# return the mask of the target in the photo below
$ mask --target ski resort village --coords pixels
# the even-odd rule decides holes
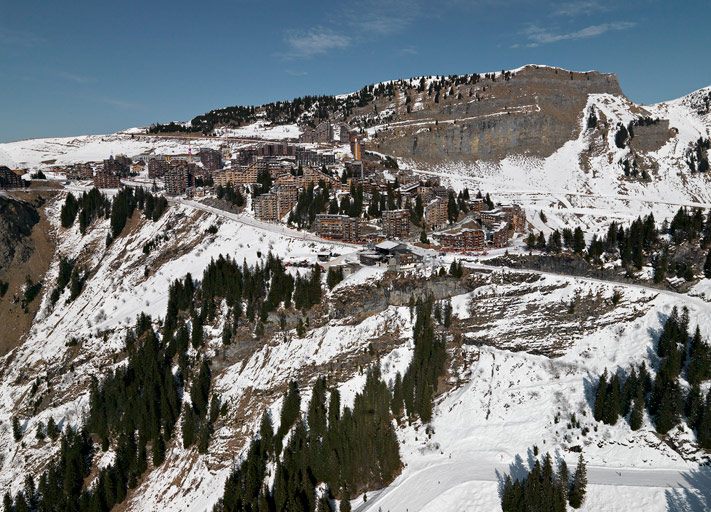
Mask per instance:
[[[710,87],[667,102],[641,105],[626,97],[614,74],[531,65],[506,71],[395,79],[336,96],[307,96],[261,105],[220,108],[184,121],[169,121],[107,134],[0,142],[0,480],[5,511],[307,511],[311,512],[520,511],[711,511],[711,260]]]

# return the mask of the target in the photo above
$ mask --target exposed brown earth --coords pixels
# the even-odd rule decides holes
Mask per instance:
[[[53,257],[56,245],[53,232],[43,207],[55,193],[22,193],[20,201],[0,198],[3,203],[0,209],[0,229],[2,262],[0,260],[0,280],[7,282],[9,286],[5,295],[0,300],[0,316],[4,321],[4,328],[0,330],[0,355],[4,355],[18,345],[29,330],[41,301],[41,293],[24,309],[22,303],[23,289],[28,277],[35,283],[43,280]]]

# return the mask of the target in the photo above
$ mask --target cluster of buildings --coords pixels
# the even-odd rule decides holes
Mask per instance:
[[[457,197],[452,189],[442,186],[437,176],[424,179],[408,170],[400,170],[394,159],[365,158],[361,138],[345,124],[325,121],[304,132],[300,142],[349,143],[353,158],[338,162],[332,148],[284,142],[257,142],[223,147],[219,149],[201,148],[195,153],[166,155],[144,154],[133,158],[117,155],[98,163],[77,164],[63,168],[70,179],[92,179],[96,188],[119,188],[123,177],[147,172],[149,180],[162,180],[166,196],[191,195],[202,186],[246,188],[252,191],[252,208],[256,218],[267,222],[282,222],[299,202],[299,191],[325,184],[330,192],[328,213],[317,213],[312,228],[320,237],[354,243],[366,243],[373,247],[371,261],[383,255],[377,244],[393,240],[419,242],[422,231],[447,251],[481,251],[489,247],[506,247],[514,234],[525,230],[526,220],[524,211],[517,205],[499,205],[493,209],[483,198]],[[407,260],[396,247],[389,247],[387,257],[399,261]],[[8,180],[1,171],[0,184]],[[354,205],[357,197],[358,207],[349,210],[349,204]],[[267,191],[262,189],[265,182],[270,183]],[[452,200],[458,201],[453,211]]]
[[[488,210],[472,210],[470,215],[449,229],[434,233],[434,237],[438,240],[443,249],[455,251],[482,251],[488,247],[499,248],[506,247],[514,233],[522,233],[525,229],[526,218],[525,213],[517,204],[507,204]]]
[[[314,128],[307,127],[299,137],[299,141],[305,143],[348,143],[352,129],[345,123],[333,123],[329,121],[323,121]]]

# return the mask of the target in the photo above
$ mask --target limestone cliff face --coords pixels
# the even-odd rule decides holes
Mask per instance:
[[[373,137],[371,146],[382,152],[425,162],[435,162],[443,160],[496,161],[513,154],[547,157],[566,142],[577,136],[588,95],[598,93],[623,95],[615,75],[593,72],[574,72],[548,67],[528,66],[516,72],[508,79],[498,76],[494,78],[483,78],[476,84],[463,84],[441,92],[436,102],[433,95],[415,90],[404,92],[410,97],[396,106],[396,114],[391,125]]]

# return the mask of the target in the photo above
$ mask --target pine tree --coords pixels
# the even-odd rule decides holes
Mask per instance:
[[[58,428],[53,417],[50,417],[47,423],[47,429],[46,427],[48,437],[54,442],[58,438],[60,433]]]
[[[630,417],[630,425],[631,429],[636,431],[642,426],[644,414],[644,403],[643,387],[640,383],[637,387],[635,396]]]
[[[693,428],[698,428],[699,423],[703,407],[703,400],[700,388],[697,383],[696,385],[692,385],[686,398],[684,412],[688,421],[688,425]]]
[[[698,442],[700,447],[706,450],[711,449],[711,392],[707,392],[705,403],[698,422],[697,435]]]
[[[165,451],[166,449],[164,440],[162,435],[159,435],[157,439],[153,441],[152,456],[152,461],[155,468],[161,465],[165,459]]]
[[[424,227],[421,231],[420,236],[420,242],[423,244],[428,244],[430,243],[425,230]]]
[[[574,508],[580,508],[585,499],[587,484],[587,475],[585,462],[581,453],[578,460],[578,464],[575,471],[569,495],[569,504]]]
[[[226,321],[224,327],[223,326],[222,339],[223,345],[230,345],[232,340],[232,331],[230,323]]]
[[[567,502],[570,483],[570,477],[568,468],[567,464],[565,460],[561,458],[558,464],[558,476],[557,476],[560,487],[561,487],[563,499]]]
[[[260,426],[260,440],[261,446],[265,452],[265,453],[269,453],[273,452],[274,434],[273,426],[270,414],[268,410],[263,414]]]
[[[584,235],[582,230],[579,226],[575,228],[573,236],[573,249],[574,253],[578,254],[582,254],[585,249],[585,242]]]
[[[603,408],[603,422],[610,425],[616,424],[620,412],[621,406],[620,392],[619,379],[616,373],[614,373],[608,385]]]
[[[351,507],[350,498],[349,494],[343,492],[343,496],[341,500],[339,508],[339,512],[351,512],[352,508]]]
[[[393,386],[392,395],[391,409],[393,414],[397,419],[401,418],[403,413],[404,403],[402,384],[402,379],[400,373],[398,372],[395,379]]]
[[[16,442],[19,442],[22,438],[22,428],[20,424],[19,418],[15,415],[12,419],[12,427],[13,437]]]
[[[655,418],[655,426],[658,433],[662,434],[666,434],[672,427],[678,423],[679,417],[679,402],[678,387],[676,383],[669,383],[662,391],[661,400]]]
[[[596,395],[594,406],[593,416],[596,421],[602,421],[604,416],[604,408],[606,399],[607,383],[607,371],[605,370],[599,380]]]

